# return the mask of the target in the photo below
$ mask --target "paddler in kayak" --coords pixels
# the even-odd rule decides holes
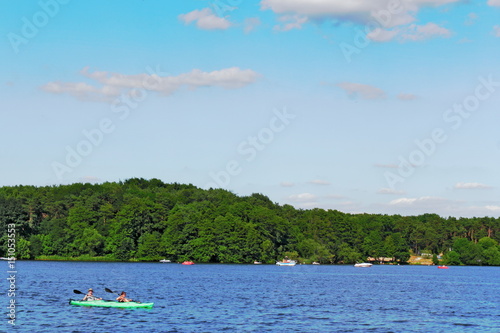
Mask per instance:
[[[90,288],[88,289],[88,293],[84,296],[83,301],[91,301],[102,300],[102,298],[99,298],[93,295],[93,290],[94,289]]]
[[[132,302],[132,299],[127,299],[126,296],[126,292],[122,291],[122,292],[118,298],[115,299],[119,302]]]

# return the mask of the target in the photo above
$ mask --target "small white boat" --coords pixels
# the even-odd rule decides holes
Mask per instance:
[[[357,263],[353,266],[356,267],[370,267],[374,264],[368,263]]]
[[[294,266],[296,265],[296,261],[294,260],[283,259],[285,260],[276,262],[276,265],[281,266]]]
[[[318,262],[313,262],[312,265],[320,265],[320,263]]]
[[[254,264],[258,265],[263,263],[259,261],[254,261]]]
[[[163,259],[158,262],[162,263],[171,263],[171,260]]]

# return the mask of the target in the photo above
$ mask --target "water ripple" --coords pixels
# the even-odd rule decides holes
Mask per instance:
[[[500,310],[497,296],[491,290],[500,290],[500,267],[453,267],[444,274],[433,267],[415,267],[377,266],[361,270],[348,266],[299,266],[288,268],[264,265],[198,265],[187,267],[175,264],[134,263],[18,262],[20,295],[16,298],[18,322],[14,331],[27,332],[180,332],[410,332],[500,332]],[[71,292],[74,288],[83,291],[92,286],[98,296],[111,299],[115,296],[104,292],[105,287],[115,290],[126,290],[129,296],[144,301],[155,301],[154,309],[87,308],[67,305],[69,298],[80,298]],[[6,305],[7,299],[4,294],[0,300]]]

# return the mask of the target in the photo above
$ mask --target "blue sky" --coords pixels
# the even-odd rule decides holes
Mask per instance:
[[[500,161],[499,106],[500,98],[500,1],[415,0],[411,1],[273,0],[96,1],[44,0],[0,3],[1,102],[3,119],[0,130],[2,164],[0,185],[44,185],[125,180],[132,177],[159,178],[166,182],[191,183],[201,188],[222,187],[242,196],[261,192],[276,202],[307,209],[316,207],[354,213],[418,214],[435,213],[445,216],[500,216],[500,178],[497,174]]]

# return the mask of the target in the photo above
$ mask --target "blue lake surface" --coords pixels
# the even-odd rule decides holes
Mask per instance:
[[[394,266],[382,265],[369,268],[356,268],[352,266],[314,265],[298,265],[294,267],[281,267],[273,265],[228,265],[218,264],[185,266],[178,264],[144,263],[44,262],[22,261],[16,263],[16,326],[8,324],[9,303],[7,263],[4,264],[1,303],[3,321],[0,325],[0,332],[323,332],[500,332],[500,267],[451,267],[445,271],[434,266]],[[73,288],[85,292],[91,286],[96,296],[111,300],[117,296],[105,292],[104,288],[127,291],[129,297],[144,302],[155,302],[154,309],[88,308],[68,305],[69,298],[82,298],[73,293]]]

